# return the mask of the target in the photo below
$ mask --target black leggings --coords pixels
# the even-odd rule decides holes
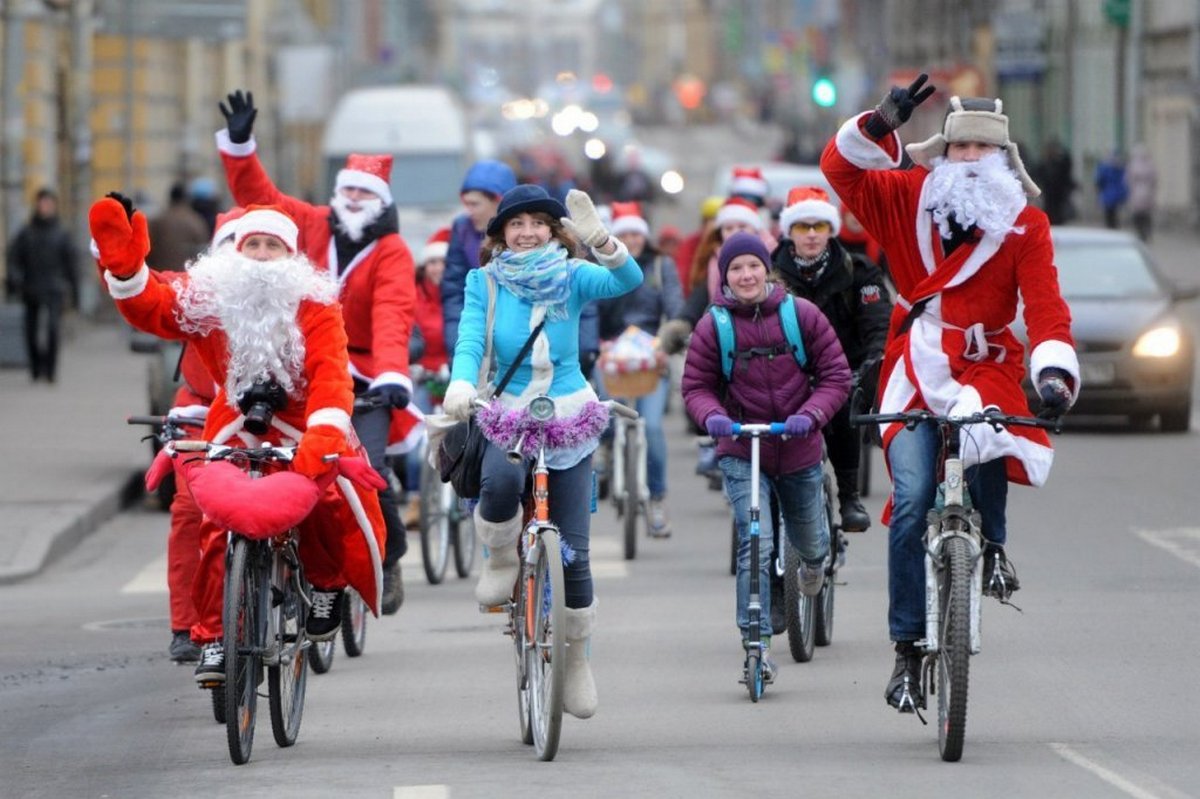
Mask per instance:
[[[62,298],[52,297],[43,299],[25,299],[24,329],[30,370],[33,380],[43,376],[52,381],[55,380],[57,359],[59,347],[59,326],[63,305]],[[43,323],[45,328],[45,341],[43,346],[39,334]],[[40,319],[44,313],[44,324]]]
[[[570,608],[587,608],[593,602],[593,583],[590,570],[589,551],[592,479],[591,456],[589,455],[573,467],[549,471],[550,515],[562,538],[573,552],[571,562],[565,565],[566,606]],[[504,450],[489,442],[483,456],[479,512],[484,520],[495,523],[507,521],[519,513],[526,486],[527,468],[509,463]]]

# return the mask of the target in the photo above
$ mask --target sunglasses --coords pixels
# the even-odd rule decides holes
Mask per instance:
[[[791,231],[794,232],[798,230],[801,232],[807,232],[826,233],[831,231],[832,227],[830,223],[826,221],[819,221],[817,222],[796,222],[792,224]]]

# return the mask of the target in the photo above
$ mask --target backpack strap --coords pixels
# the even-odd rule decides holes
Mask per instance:
[[[492,333],[494,322],[497,288],[493,278],[488,272],[483,271],[488,294],[485,335],[485,352],[481,363],[476,385],[480,391],[482,400],[488,400],[497,392],[489,385],[493,364],[493,346]]]
[[[732,373],[736,346],[732,320],[727,308],[713,304],[708,310],[713,319],[718,339],[718,345],[721,355],[721,367],[724,378],[728,382]]]
[[[792,353],[801,369],[806,369],[807,363],[807,358],[799,323],[795,299],[789,296],[780,306],[779,316],[785,337],[791,347]]]

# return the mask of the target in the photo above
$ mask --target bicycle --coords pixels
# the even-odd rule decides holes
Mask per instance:
[[[540,395],[531,400],[527,409],[538,445],[536,454],[531,460],[523,453],[527,432],[522,434],[507,456],[514,465],[529,465],[532,473],[531,489],[525,504],[524,532],[518,537],[520,569],[511,600],[495,608],[481,607],[482,612],[507,612],[506,633],[513,638],[516,667],[519,723],[522,743],[533,745],[538,758],[543,761],[553,760],[557,752],[561,730],[566,656],[565,626],[566,620],[563,548],[558,530],[550,518],[549,469],[546,463],[545,436],[539,433],[555,416],[555,402],[550,396]],[[611,412],[628,417],[637,412],[612,401],[605,401]],[[475,408],[487,407],[487,402],[475,400]]]
[[[363,653],[365,646],[368,611],[365,601],[353,588],[347,587],[338,611],[341,618],[340,634],[345,652],[350,657],[358,657]],[[309,665],[313,672],[319,674],[327,673],[331,669],[337,646],[337,636],[328,640],[312,643],[307,651]]]
[[[961,417],[951,417],[922,410],[883,414],[861,414],[850,417],[852,425],[902,423],[911,431],[924,422],[937,425],[940,439],[939,458],[942,473],[934,507],[928,511],[925,537],[925,566],[926,606],[925,638],[915,643],[923,653],[921,672],[924,690],[918,701],[905,683],[899,706],[901,712],[914,712],[922,722],[926,696],[937,695],[939,750],[942,760],[953,763],[961,758],[965,738],[969,677],[969,658],[981,650],[981,597],[987,593],[1007,602],[1009,592],[998,569],[987,587],[982,584],[984,542],[979,512],[973,509],[960,453],[960,430],[975,424],[990,424],[997,430],[1009,426],[1041,427],[1059,434],[1062,421],[1011,415],[992,409]]]
[[[645,423],[635,412],[635,417],[631,418],[618,414],[613,426],[612,455],[608,462],[611,474],[609,493],[618,515],[622,520],[624,558],[630,560],[636,559],[638,522],[645,517],[649,494],[647,486],[647,451]]]

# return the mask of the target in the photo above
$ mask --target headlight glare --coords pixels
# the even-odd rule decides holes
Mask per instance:
[[[1133,347],[1132,352],[1135,357],[1148,358],[1165,358],[1172,357],[1179,353],[1182,345],[1182,338],[1178,326],[1171,324],[1154,327],[1140,335]]]

